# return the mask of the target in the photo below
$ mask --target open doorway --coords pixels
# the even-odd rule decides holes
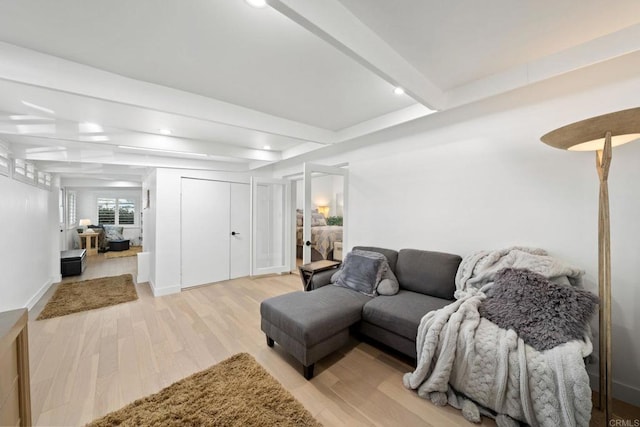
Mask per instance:
[[[296,266],[310,262],[324,260],[332,260],[341,261],[345,235],[346,217],[345,212],[347,171],[345,169],[318,165],[305,164],[305,176],[309,178],[307,184],[303,176],[294,181],[295,185],[295,242]],[[305,212],[305,206],[309,206],[309,213]],[[305,227],[307,221],[309,226]]]

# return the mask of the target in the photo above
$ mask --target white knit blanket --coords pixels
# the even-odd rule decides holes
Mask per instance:
[[[430,312],[422,318],[417,334],[417,367],[414,372],[405,374],[403,381],[407,388],[417,389],[420,396],[442,404],[448,402],[458,408],[462,393],[481,405],[494,411],[499,425],[509,425],[505,420],[513,419],[534,426],[588,426],[591,414],[591,391],[583,360],[592,350],[591,340],[587,335],[584,340],[575,340],[540,353],[524,343],[513,330],[505,330],[478,315],[478,306],[486,297],[485,293],[493,284],[493,277],[501,268],[528,268],[550,279],[569,278],[572,283],[579,284],[582,272],[548,257],[542,249],[513,248],[500,251],[477,253],[465,258],[461,264],[456,277],[456,301],[442,309]],[[470,417],[463,406],[463,414],[470,420],[479,421],[479,417]]]

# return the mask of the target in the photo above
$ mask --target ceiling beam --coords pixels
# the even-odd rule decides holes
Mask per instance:
[[[69,147],[59,145],[59,140],[35,137],[24,137],[23,143],[11,143],[12,156],[28,160],[44,162],[58,162],[62,165],[70,162],[89,165],[112,165],[142,167],[154,167],[192,169],[203,169],[233,171],[248,171],[248,162],[221,160],[214,158],[202,158],[178,157],[151,152],[147,154],[143,152],[128,152],[116,151],[113,146],[106,145],[71,142]],[[47,144],[51,146],[49,150],[45,149]],[[45,171],[52,172],[57,172],[52,169]]]
[[[136,154],[144,154],[150,156],[190,158],[191,156],[180,153],[195,153],[209,155],[210,160],[216,160],[232,162],[265,161],[271,162],[280,160],[282,156],[280,152],[244,148],[213,142],[192,140],[180,138],[147,134],[110,134],[107,141],[94,142],[94,141],[79,140],[75,137],[67,137],[43,135],[32,135],[12,134],[5,131],[0,133],[8,141],[12,142],[15,146],[19,144],[34,146],[49,147],[54,146],[77,149],[87,151],[117,151],[132,152],[133,149],[118,148],[119,146],[132,147],[140,149]],[[85,138],[91,138],[90,134]]]
[[[439,110],[446,108],[446,96],[435,84],[417,70],[381,38],[355,16],[337,0],[268,0],[269,5],[303,27],[321,38],[394,86],[401,86],[407,94],[430,109]]]
[[[452,89],[448,92],[449,108],[463,105],[533,84],[629,54],[640,51],[640,23],[632,26],[530,62]]]
[[[6,43],[0,41],[0,79],[87,97],[114,102],[127,106],[137,106],[150,110],[203,120],[225,126],[230,126],[252,131],[257,131],[327,144],[333,141],[332,131],[290,120],[219,100],[163,86],[129,78],[88,66]]]

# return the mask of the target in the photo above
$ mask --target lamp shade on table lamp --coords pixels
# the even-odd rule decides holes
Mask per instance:
[[[330,207],[328,206],[318,206],[317,208],[318,212],[324,216],[326,219],[329,215]]]
[[[79,227],[86,227],[92,224],[90,219],[81,219],[79,222]]]

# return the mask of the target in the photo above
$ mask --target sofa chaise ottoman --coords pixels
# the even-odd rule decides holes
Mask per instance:
[[[109,240],[108,245],[109,251],[122,251],[129,250],[130,248],[130,240],[126,239],[119,239],[117,240]]]
[[[261,328],[267,336],[267,345],[272,346],[276,342],[302,363],[305,378],[312,379],[315,362],[339,349],[347,343],[349,336],[349,327],[360,320],[363,305],[372,298],[338,286],[327,286],[312,292],[295,292],[274,297],[264,301],[260,306],[261,318]]]
[[[354,250],[366,250],[381,253],[385,256],[400,285],[397,295],[369,297],[350,289],[330,285],[331,276],[335,271],[320,272],[313,277],[310,292],[298,291],[266,299],[261,304],[261,329],[266,334],[269,347],[276,342],[303,364],[305,378],[310,379],[313,375],[313,365],[317,361],[342,347],[347,341],[350,329],[386,345],[412,358],[416,359],[416,338],[418,326],[423,316],[430,311],[439,309],[452,302],[455,289],[455,276],[461,260],[459,255],[411,249],[394,250],[372,247],[355,247]]]

